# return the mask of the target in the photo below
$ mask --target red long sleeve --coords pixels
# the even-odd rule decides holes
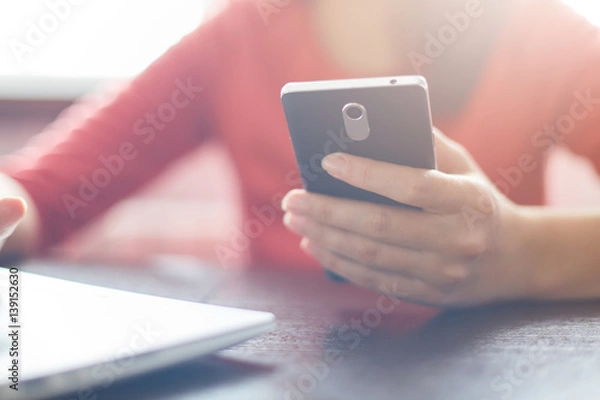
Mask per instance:
[[[199,28],[172,48],[137,78],[118,91],[117,95],[105,96],[98,101],[82,101],[66,110],[47,130],[33,140],[27,148],[6,160],[6,171],[24,186],[33,199],[41,215],[43,248],[56,243],[103,212],[113,204],[141,186],[156,175],[169,163],[196,146],[204,139],[215,133],[214,113],[210,99],[215,86],[222,51],[217,35],[220,21],[218,17]]]

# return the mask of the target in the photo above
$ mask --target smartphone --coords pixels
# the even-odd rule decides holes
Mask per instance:
[[[424,169],[436,169],[433,131],[427,83],[422,76],[399,76],[392,77],[289,83],[284,86],[281,93],[281,99],[301,176],[306,190],[325,195],[389,205],[401,205],[391,199],[354,187],[332,177],[321,168],[321,161],[328,154],[340,152],[390,163]]]

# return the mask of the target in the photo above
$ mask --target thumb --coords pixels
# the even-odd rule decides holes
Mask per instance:
[[[27,209],[27,206],[25,202],[22,198],[14,197],[9,197],[0,199],[0,240],[5,240],[13,233],[17,226],[24,216]]]

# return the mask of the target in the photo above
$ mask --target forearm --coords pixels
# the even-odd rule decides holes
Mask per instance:
[[[532,273],[532,290],[536,299],[547,300],[579,300],[600,298],[600,210],[577,211],[559,210],[537,207],[523,208],[523,228],[520,233],[523,262],[519,267],[530,269]]]
[[[32,255],[37,249],[39,237],[39,216],[34,204],[26,191],[18,182],[6,175],[0,173],[0,198],[11,197],[20,197],[24,199],[27,204],[27,212],[12,235],[6,241],[0,252],[0,261],[11,259],[26,257]]]

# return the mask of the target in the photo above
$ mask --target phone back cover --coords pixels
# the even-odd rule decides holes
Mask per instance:
[[[399,205],[395,201],[351,186],[328,175],[321,167],[321,162],[325,155],[337,152],[341,152],[391,163],[426,169],[435,169],[435,161],[428,93],[426,88],[416,85],[390,87],[343,89],[326,91],[298,92],[287,93],[281,96],[297,160],[305,188],[310,192],[362,201],[368,201],[382,204]],[[370,135],[365,141],[354,141],[348,137],[345,130],[342,109],[347,103],[360,103],[366,108],[370,126]]]

